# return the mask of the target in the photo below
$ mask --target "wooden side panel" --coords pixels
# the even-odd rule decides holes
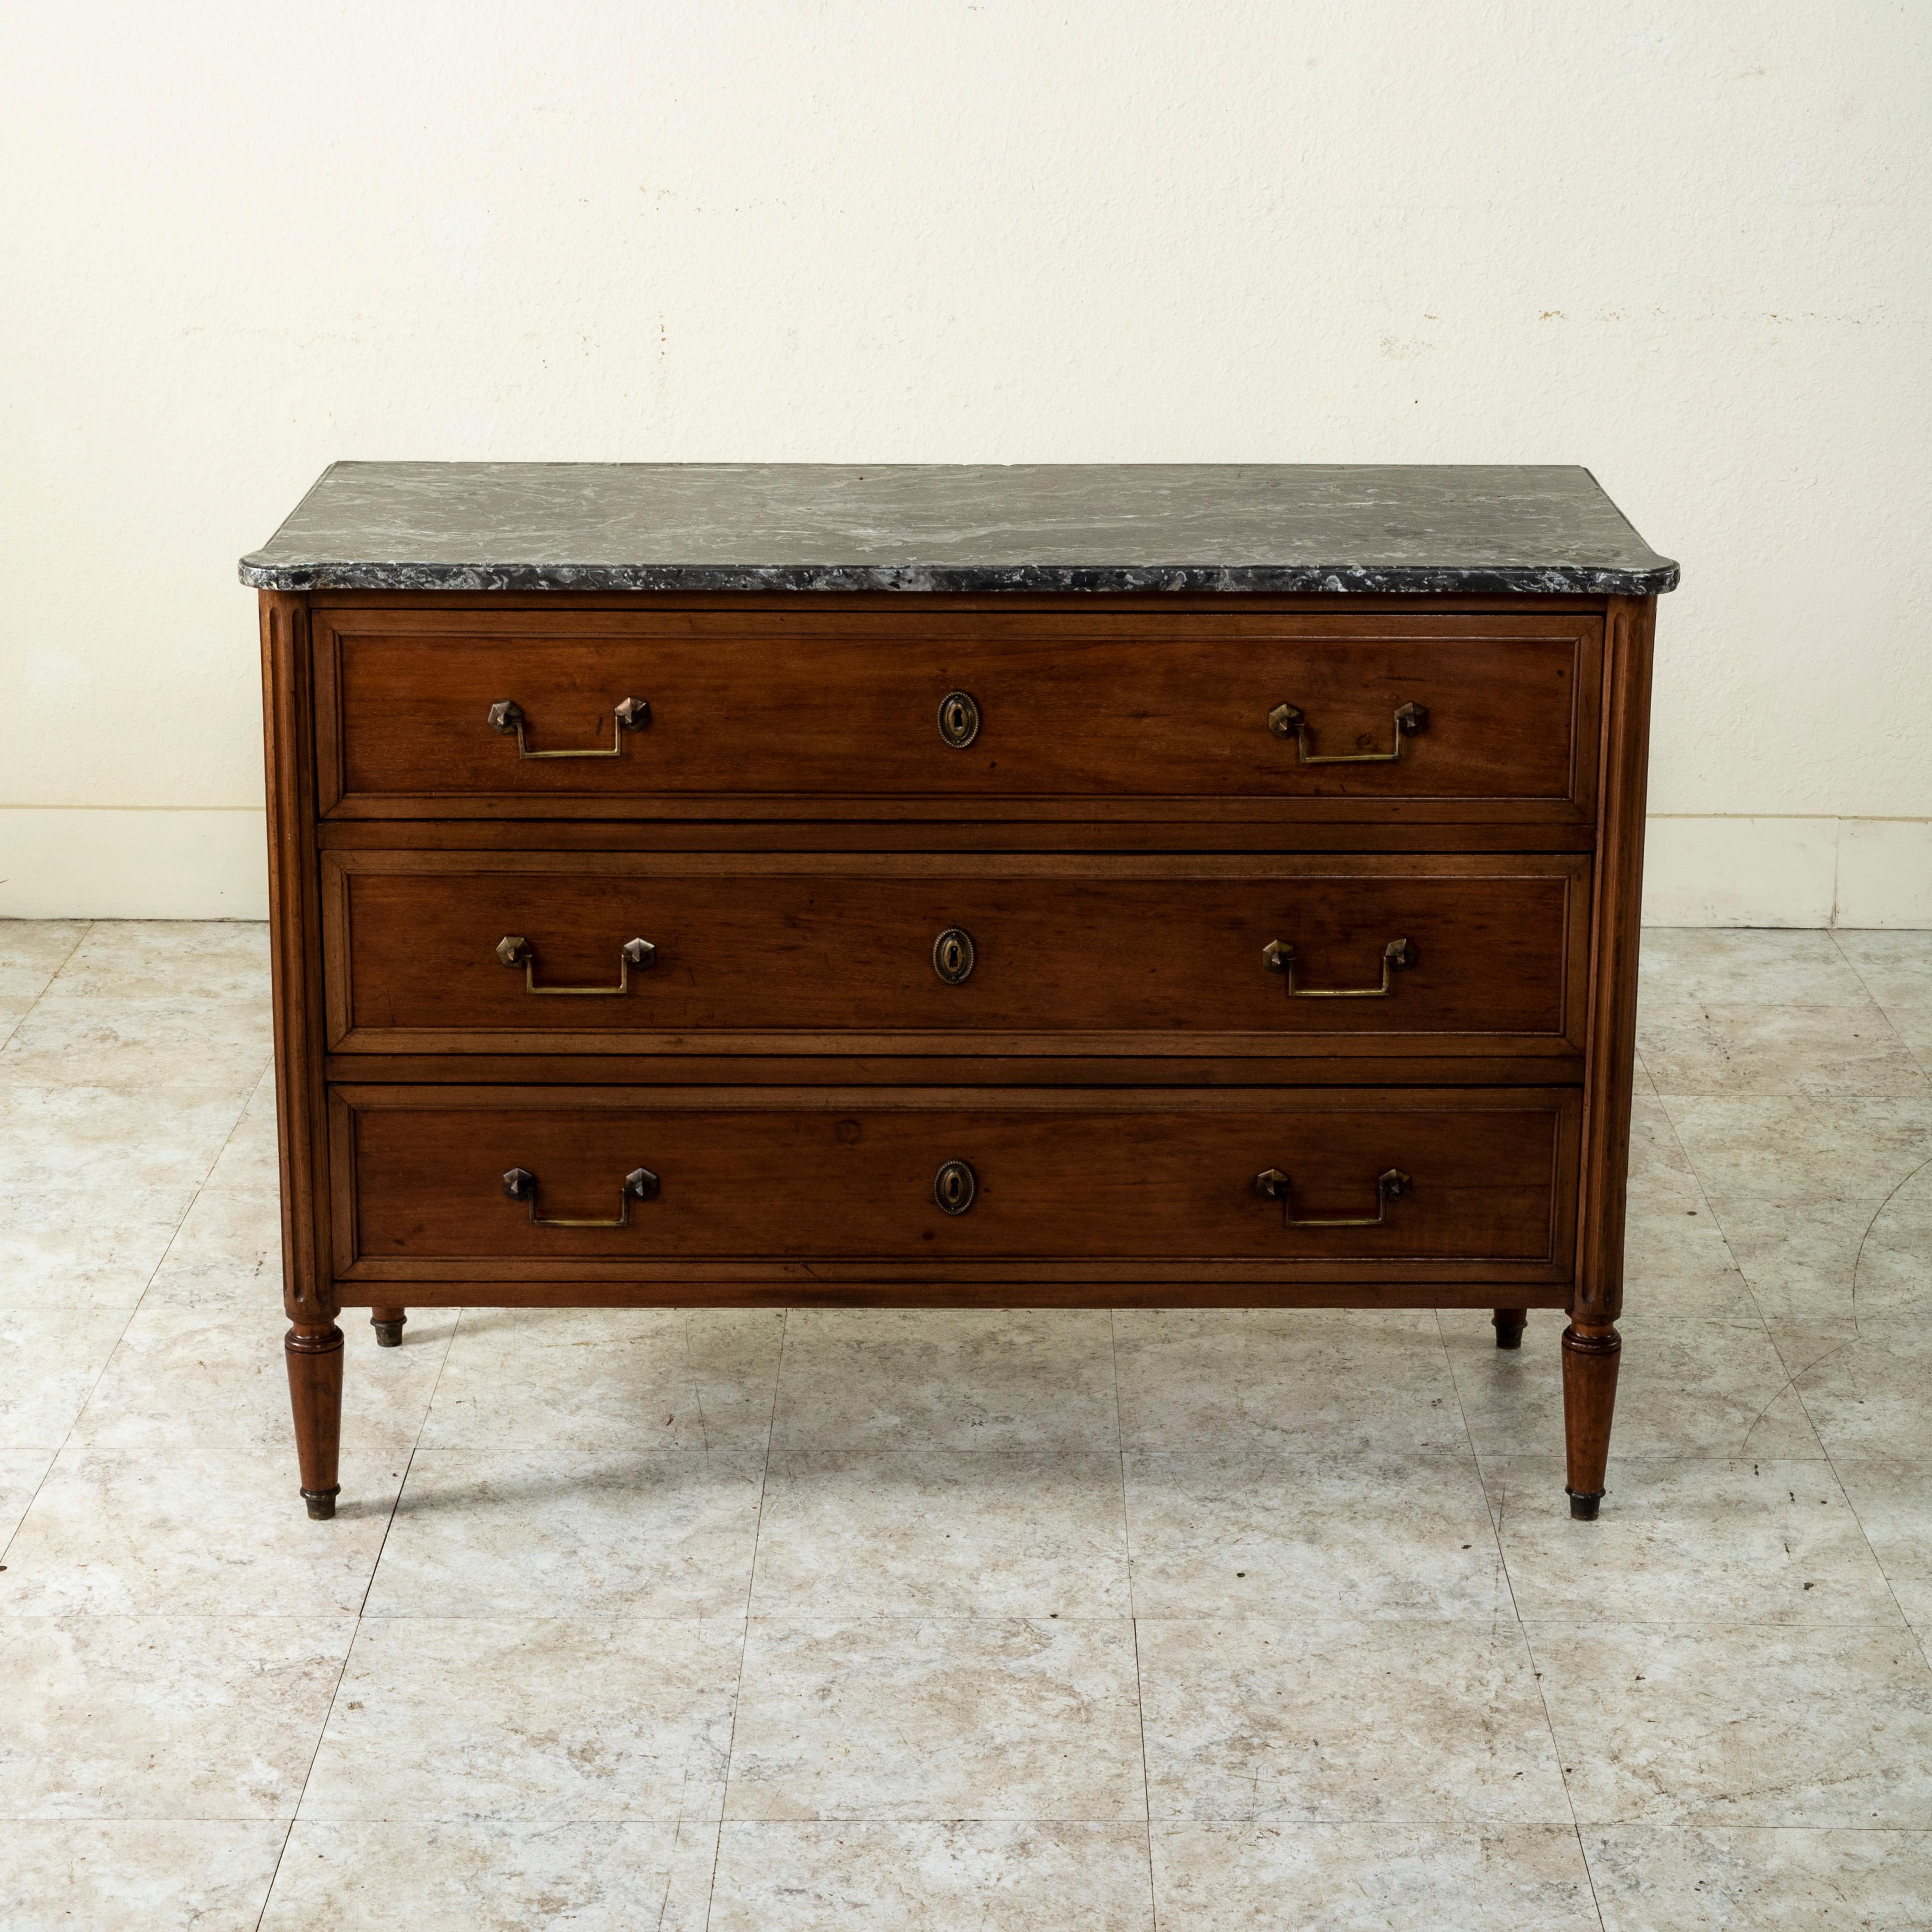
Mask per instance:
[[[336,1312],[330,1239],[321,935],[313,760],[312,671],[307,601],[299,596],[264,592],[260,596],[266,783],[272,1000],[280,1180],[285,1304],[290,1319],[308,1325],[327,1324]]]
[[[1621,1311],[1630,1112],[1634,1072],[1655,600],[1614,599],[1609,618],[1604,711],[1604,788],[1593,922],[1592,991],[1585,1097],[1584,1159],[1574,1318],[1579,1325],[1607,1326]]]

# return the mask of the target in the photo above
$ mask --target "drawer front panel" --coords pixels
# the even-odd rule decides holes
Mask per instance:
[[[805,1263],[917,1273],[994,1264],[1040,1269],[1217,1264],[1268,1279],[1471,1268],[1548,1280],[1564,1276],[1575,1172],[1576,1097],[1568,1091],[1051,1092],[844,1090],[796,1092],[356,1087],[334,1090],[338,1251],[352,1279],[451,1273],[565,1280]]]
[[[938,613],[910,606],[890,612],[500,613],[325,608],[316,612],[322,808],[338,816],[1041,817],[1145,816],[1150,800],[1186,804],[1195,814],[1577,822],[1592,791],[1601,620],[1592,615],[1396,616]]]
[[[1344,1047],[1490,1054],[1581,1051],[1588,863],[1574,856],[1246,860],[348,852],[324,859],[331,1046],[347,1052],[1306,1052]],[[640,938],[651,949],[634,967],[624,949]]]

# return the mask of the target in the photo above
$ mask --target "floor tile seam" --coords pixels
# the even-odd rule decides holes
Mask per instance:
[[[522,1610],[466,1616],[436,1611],[377,1610],[355,1620],[377,1627],[434,1623],[467,1626],[581,1625],[600,1629],[719,1625],[764,1631],[804,1628],[870,1626],[882,1630],[924,1624],[975,1627],[1055,1623],[1066,1629],[1112,1630],[1145,1624],[1166,1628],[1243,1624],[1318,1636],[1376,1633],[1460,1634],[1466,1638],[1509,1634],[1492,1613],[1474,1611],[1435,1616],[1344,1614],[1330,1619],[1228,1608],[1226,1610],[1094,1615],[993,1612],[877,1611],[842,1615],[754,1611],[750,1616],[698,1612],[675,1613]],[[1747,1629],[1796,1634],[1829,1630],[1897,1631],[1920,1629],[1901,1610],[1898,1619],[1867,1616],[1784,1617],[1757,1615],[1726,1618],[1622,1618],[1591,1621],[1589,1628],[1717,1634]],[[116,1618],[132,1622],[309,1622],[313,1620],[264,1612],[188,1612],[64,1610],[0,1611],[0,1626],[61,1624],[84,1617],[99,1622]],[[1514,1614],[1514,1629],[1565,1623],[1566,1609],[1558,1606]],[[325,1612],[326,1618],[356,1618],[354,1612]]]
[[[274,1864],[262,1896],[262,1900],[254,1923],[254,1932],[260,1932],[272,1899],[276,1884],[296,1825],[296,1819],[292,1815],[285,1822]]]
[[[1118,1366],[1118,1310],[1108,1309],[1110,1350],[1114,1386],[1117,1442],[1113,1454],[1118,1475],[1123,1557],[1127,1615],[1130,1619],[1136,1616],[1136,1568],[1132,1526],[1132,1517],[1129,1489],[1128,1458],[1131,1453],[1126,1442],[1121,1412],[1122,1397]],[[1138,1651],[1136,1648],[1136,1698],[1139,1701]],[[1142,1742],[1144,1771],[1145,1738],[1143,1714]]]
[[[219,1160],[234,1137],[247,1105],[245,1096],[237,1106],[236,1118],[222,1143],[214,1152],[176,1221],[167,1240],[144,1280],[140,1293],[126,1310],[115,1339],[78,1406],[60,1443],[57,1444],[20,1519],[0,1543],[0,1566],[3,1566],[14,1542],[24,1527],[61,1456],[74,1444],[74,1435],[163,1267]]]
[[[1152,1860],[1152,1783],[1148,1760],[1146,1702],[1139,1647],[1132,1543],[1126,1469],[1127,1454],[1121,1410],[1122,1396],[1118,1361],[1118,1310],[1108,1310],[1111,1366],[1114,1384],[1122,1549],[1127,1608],[1133,1650],[1134,1700],[1142,1780],[1143,1810],[1143,1849],[1146,1862],[1150,1925],[1158,1928],[1159,1904]]]
[[[1858,1284],[1864,1254],[1874,1229],[1900,1192],[1920,1176],[1932,1170],[1932,1156],[1928,1156],[1903,1176],[1876,1206],[1861,1234],[1852,1263],[1851,1325],[1855,1338],[1858,1333]]]
[[[1459,1413],[1462,1418],[1471,1462],[1483,1494],[1484,1514],[1490,1522],[1498,1562],[1510,1598],[1511,1612],[1520,1628],[1522,1616],[1502,1541],[1500,1516],[1490,1506],[1487,1480],[1483,1468],[1482,1459],[1461,1394],[1453,1357],[1442,1321],[1442,1310],[1435,1310],[1437,1328]]]
[[[1524,1634],[1533,1648],[1540,1637],[1575,1635],[1612,1639],[1624,1634],[1699,1640],[1733,1638],[1748,1633],[1761,1637],[1797,1641],[1838,1634],[1895,1637],[1918,1634],[1908,1622],[1880,1622],[1868,1618],[1779,1619],[1755,1616],[1706,1619],[1598,1618],[1568,1615],[1559,1610],[1545,1612],[1532,1611],[1524,1619]]]
[[[1839,928],[1828,928],[1833,947],[1874,1003],[1889,1016],[1889,1009],[1886,1003],[1880,998],[1856,961],[1847,952],[1839,935]]]
[[[1574,1822],[1571,1827],[1587,1883],[1589,1888],[1592,1908],[1596,1916],[1600,1932],[1607,1932],[1607,1926],[1583,1837],[1584,1828],[1580,1822]],[[1574,1818],[1574,1806],[1573,1800],[1572,1808]]]
[[[707,1879],[703,1924],[709,1926],[722,1851],[723,1832],[735,1763],[736,1726],[746,1694],[746,1676],[764,1520],[769,1489],[791,1311],[788,1306],[781,1311],[778,1358],[772,1375],[764,1456],[761,1463],[758,1501],[754,1524],[752,1554],[748,1566],[737,1657],[722,1780],[722,1790],[710,1872]]]
[[[1562,1753],[1541,1671],[1537,1666],[1504,1546],[1501,1513],[1490,1507],[1487,1482],[1482,1472],[1480,1458],[1462,1398],[1446,1333],[1442,1328],[1442,1311],[1437,1310],[1437,1323],[1459,1408],[1462,1414],[1479,1484],[1483,1488],[1484,1513],[1490,1522],[1498,1560],[1510,1598],[1511,1611],[1524,1657],[1528,1661],[1544,1719],[1553,1764],[1556,1766],[1573,1831],[1577,1828],[1574,1801],[1562,1761]]]
[[[459,1306],[422,1410],[414,1437],[408,1444],[404,1457],[404,1466],[356,1613],[358,1628],[368,1613],[368,1604],[386,1545],[407,1486],[423,1432],[465,1311]]]
[[[1824,1436],[1814,1420],[1812,1426],[1825,1450],[1826,1462],[1861,1536],[1904,1628],[1914,1637],[1929,1670],[1932,1670],[1932,1648],[1928,1648],[1924,1633],[1916,1628],[1898,1595],[1896,1584],[1871,1539],[1870,1534]],[[1810,1420],[1810,1412],[1802,1390],[1797,1391],[1798,1399]]]
[[[88,920],[81,922],[81,928],[73,944],[46,977],[30,1002],[26,1012],[22,1016],[22,1021],[34,1010],[72,961],[98,922]]]
[[[1932,1168],[1932,1154],[1901,1176],[1889,1192],[1872,1210],[1872,1218],[1864,1224],[1864,1229],[1858,1236],[1858,1247],[1851,1259],[1851,1333],[1834,1348],[1826,1348],[1826,1352],[1797,1370],[1791,1370],[1791,1378],[1784,1385],[1795,1394],[1816,1438],[1826,1452],[1826,1461],[1832,1458],[1832,1454],[1804,1398],[1804,1391],[1797,1387],[1798,1376],[1808,1376],[1820,1362],[1828,1362],[1834,1354],[1841,1354],[1858,1340],[1858,1270],[1864,1260],[1864,1247],[1872,1237],[1872,1228],[1878,1226],[1878,1222],[1901,1190]],[[1778,1359],[1783,1365],[1786,1360],[1784,1348],[1778,1348],[1778,1339],[1772,1330],[1771,1322],[1766,1319],[1764,1331],[1778,1353]],[[1764,1320],[1764,1311],[1758,1304],[1758,1291],[1750,1285],[1750,1277],[1744,1274],[1744,1288],[1750,1296],[1753,1306],[1758,1306],[1758,1316]],[[1765,1417],[1760,1414],[1757,1422],[1752,1422],[1752,1428],[1756,1428]],[[1778,1401],[1778,1395],[1773,1395],[1771,1401]],[[1803,1324],[1788,1324],[1797,1328]],[[1747,1442],[1750,1438],[1747,1429]],[[1784,1389],[1779,1389],[1780,1396]]]
[[[350,1642],[346,1648],[328,1702],[316,1733],[314,1743],[290,1820],[289,1829],[278,1852],[277,1862],[256,1922],[256,1932],[259,1932],[272,1900],[281,1866],[296,1822],[300,1819],[302,1807],[342,1684],[346,1680],[346,1670],[362,1633],[367,1604],[402,1497],[406,1490],[415,1453],[415,1445],[412,1442],[383,1529],[353,1621]],[[430,1390],[430,1402],[448,1358],[449,1344],[446,1343],[442,1360],[438,1362],[436,1377]],[[460,1326],[462,1310],[459,1308],[450,1339],[453,1342],[455,1330]],[[425,1402],[423,1415],[427,1418],[429,1404]],[[416,1434],[419,1440],[422,1429],[420,1423]],[[256,1090],[250,1089],[250,1100]]]
[[[1696,1188],[1700,1205],[1724,1244],[1730,1265],[1744,1282],[1761,1326],[1765,1324],[1762,1311],[1751,1292],[1750,1280],[1739,1264],[1735,1250],[1718,1211],[1706,1180],[1683,1141],[1677,1123],[1663,1102],[1660,1092],[1658,1106],[1676,1153]]]
[[[1811,1834],[1856,1834],[1875,1837],[1892,1836],[1932,1840],[1932,1826],[1765,1824],[1696,1825],[1627,1822],[1592,1825],[1586,1829],[1666,1833],[1719,1832],[1762,1834],[1789,1832]]]

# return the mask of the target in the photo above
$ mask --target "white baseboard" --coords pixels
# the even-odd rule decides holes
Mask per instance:
[[[1648,821],[1643,914],[1646,924],[1667,926],[1932,928],[1932,820],[1811,817],[1659,817]]]
[[[1646,923],[1662,926],[1932,928],[1932,820],[1660,816],[1648,821],[1644,910]],[[0,916],[259,919],[266,916],[266,834],[260,810],[161,810],[0,807]]]
[[[44,917],[260,920],[267,916],[267,869],[265,813],[260,809],[160,809],[16,807],[0,807],[0,916]]]

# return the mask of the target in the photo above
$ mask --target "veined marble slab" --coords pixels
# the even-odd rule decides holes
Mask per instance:
[[[1168,592],[1418,592],[1649,595],[1676,587],[1678,567],[1648,547],[1584,468],[1551,466],[1146,465],[896,466],[340,462],[331,466],[267,544],[240,560],[242,581],[264,590]]]

